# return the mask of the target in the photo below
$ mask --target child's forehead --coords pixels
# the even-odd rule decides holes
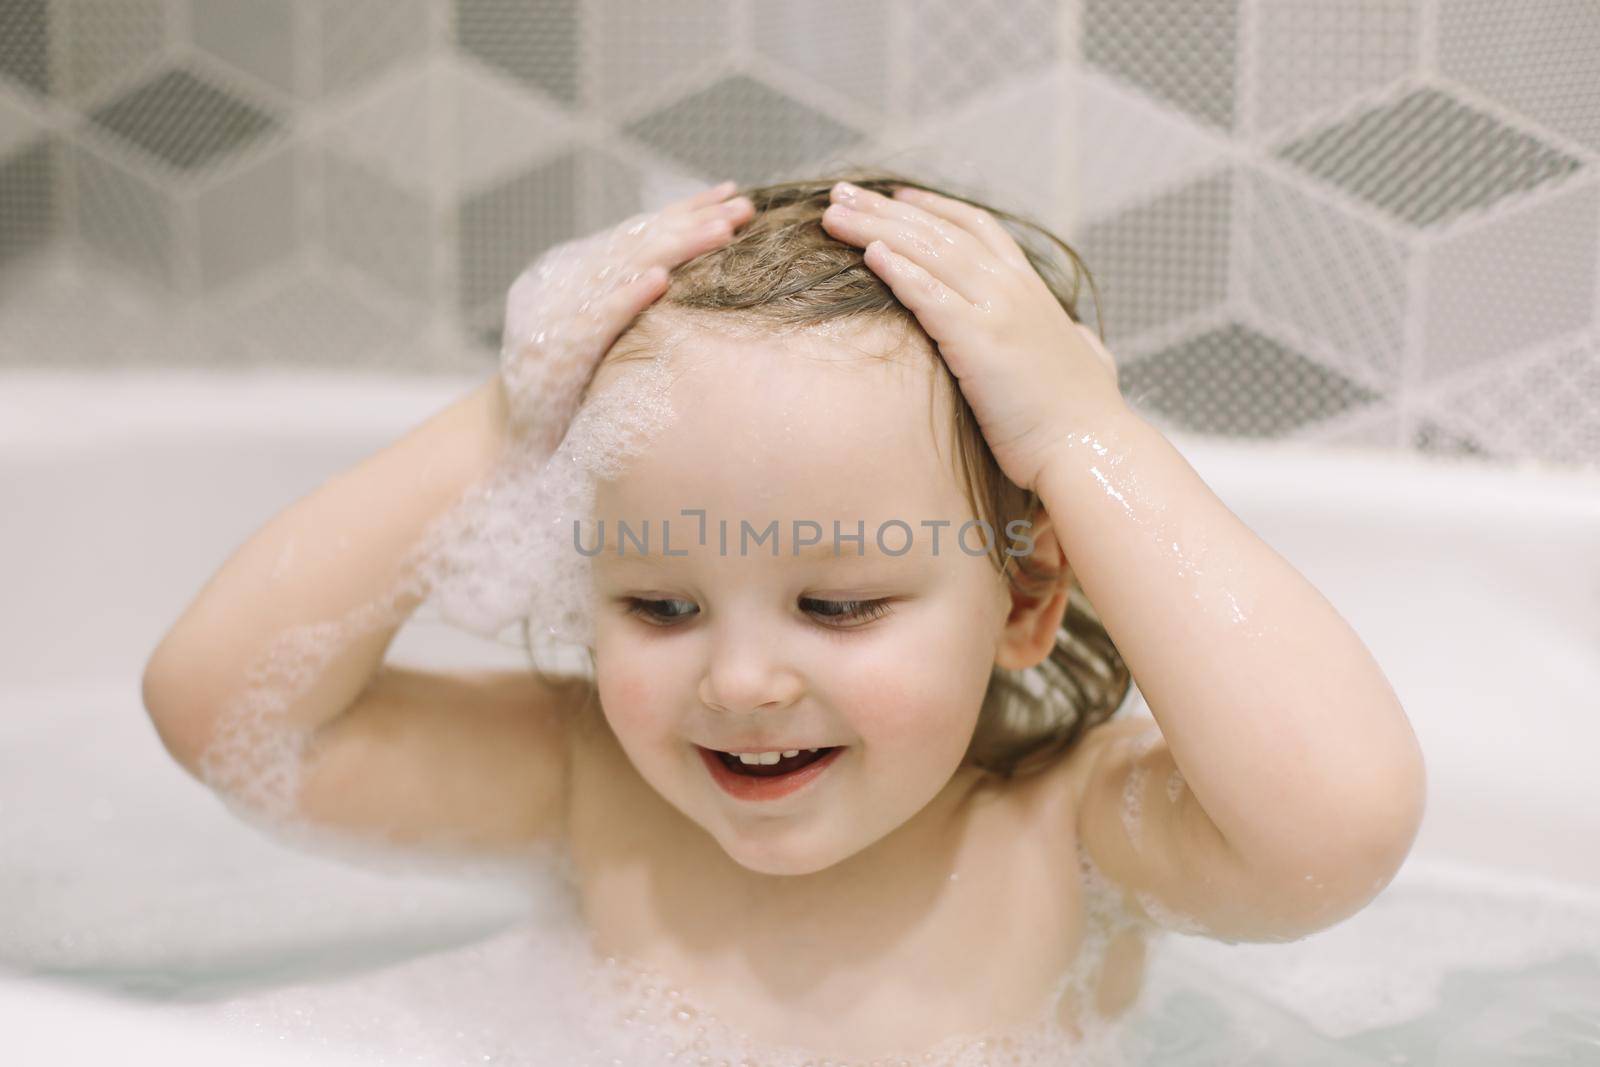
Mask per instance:
[[[684,337],[662,355],[670,367],[672,416],[609,495],[615,500],[675,489],[722,487],[725,496],[743,493],[754,503],[781,498],[862,503],[871,499],[900,508],[947,506],[958,489],[952,462],[952,441],[938,379],[924,354],[915,351],[887,352],[868,343],[821,334],[698,334]]]

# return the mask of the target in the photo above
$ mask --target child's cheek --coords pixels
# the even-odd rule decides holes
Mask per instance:
[[[935,672],[898,674],[891,670],[884,670],[867,676],[871,682],[854,687],[850,700],[852,725],[865,743],[903,754],[922,752],[932,755],[943,753],[955,743],[955,735],[968,727],[959,705],[953,702],[950,694],[933,683],[939,680]],[[963,736],[959,740],[963,747],[967,739]]]

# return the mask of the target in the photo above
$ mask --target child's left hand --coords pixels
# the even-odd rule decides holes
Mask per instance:
[[[893,198],[840,182],[831,191],[833,202],[821,217],[826,231],[841,241],[866,246],[864,260],[916,316],[956,378],[1003,472],[1022,489],[1036,490],[1045,467],[1062,448],[1078,414],[1108,405],[1124,407],[1114,361],[1094,333],[1068,314],[1014,240],[990,213],[974,206],[919,189],[900,187]]]

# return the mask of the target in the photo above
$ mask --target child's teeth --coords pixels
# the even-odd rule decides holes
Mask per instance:
[[[782,758],[792,758],[798,756],[802,750],[798,749],[780,751],[772,751],[760,753],[741,753],[735,754],[741,763],[748,765],[771,765],[776,763]],[[819,748],[810,748],[803,751],[810,753],[817,753]]]

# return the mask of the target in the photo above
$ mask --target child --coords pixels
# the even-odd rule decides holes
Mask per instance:
[[[199,774],[223,708],[279,633],[355,613],[403,583],[406,549],[507,455],[547,459],[576,412],[670,349],[672,419],[626,467],[595,486],[592,571],[592,676],[427,672],[382,663],[394,632],[427,591],[406,587],[380,622],[328,654],[273,709],[271,738],[297,757],[283,814],[414,844],[444,838],[498,851],[557,841],[566,851],[594,945],[692,988],[694,1000],[764,1041],[865,1058],[1051,1019],[1073,1038],[1125,1011],[1140,989],[1145,931],[1168,926],[1232,941],[1296,939],[1357,912],[1394,876],[1423,813],[1424,769],[1414,734],[1381,670],[1333,606],[1226,508],[1168,441],[1122,401],[1113,360],[1077,315],[1051,263],[996,221],[1026,222],[896,176],[857,173],[850,182],[789,182],[734,196],[727,182],[546,258],[512,287],[502,374],[277,516],[226,563],[151,657],[144,701],[170,753]],[[1069,982],[1090,938],[1086,877],[1107,879],[1136,920],[1103,945],[1083,983]],[[1127,694],[1130,667],[1155,717],[1107,721]],[[617,525],[647,520],[659,539],[642,548]]]

